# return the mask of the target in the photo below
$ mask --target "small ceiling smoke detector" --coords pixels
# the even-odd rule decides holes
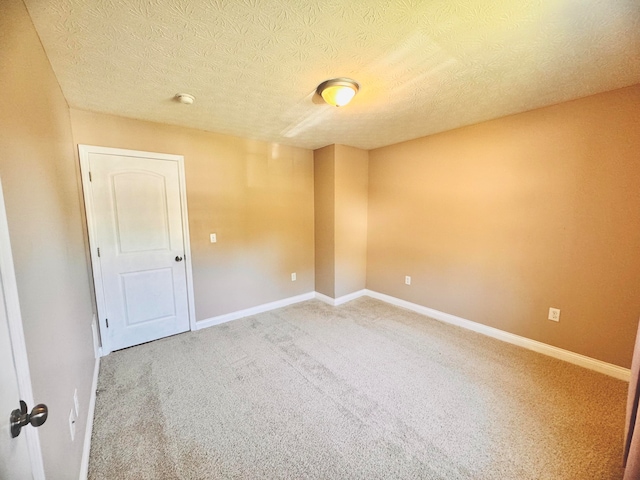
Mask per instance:
[[[194,103],[195,97],[189,94],[183,93],[179,93],[175,95],[175,99],[181,103],[186,105],[190,105]]]

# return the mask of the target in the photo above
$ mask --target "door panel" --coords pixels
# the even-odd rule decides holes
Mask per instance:
[[[120,276],[125,303],[126,324],[131,325],[174,316],[176,312],[176,305],[174,292],[173,271],[169,268],[149,271],[124,273]]]
[[[179,166],[176,161],[95,153],[89,153],[89,166],[92,175],[91,190],[97,247],[100,251],[99,261],[105,308],[104,314],[108,320],[107,332],[110,350],[123,348],[189,330],[189,319],[185,262],[176,261],[176,257],[182,259],[185,254],[181,200]]]
[[[166,198],[167,194],[164,177],[147,172],[119,173],[112,176],[112,197],[115,202],[114,214],[116,222],[116,232],[119,249],[119,253],[131,253],[155,250],[167,250],[170,246],[170,233]]]

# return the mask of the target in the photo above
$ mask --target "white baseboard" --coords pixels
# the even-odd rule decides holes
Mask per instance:
[[[89,464],[91,445],[91,441],[96,400],[98,378],[100,362],[100,357],[98,356],[95,361],[94,374],[91,389],[91,394],[87,412],[87,416],[85,434],[79,479],[80,480],[87,480],[88,476]]]
[[[315,292],[309,292],[307,293],[277,301],[264,304],[254,307],[202,320],[196,322],[196,330],[199,330],[231,321],[269,311],[305,301],[315,298]]]
[[[202,320],[196,323],[196,329],[198,330],[242,318],[276,309],[315,298],[333,306],[338,306],[363,296],[368,296],[424,315],[439,321],[454,325],[521,347],[555,358],[626,381],[630,380],[630,370],[625,368],[520,336],[443,312],[371,290],[365,289],[334,299],[318,292],[311,292],[239,311]]]
[[[339,297],[335,299],[315,291],[315,298],[328,304],[334,306],[338,306],[353,300],[360,297],[367,295],[367,291],[363,289],[353,293]]]
[[[470,330],[549,356],[626,381],[630,380],[630,370],[625,368],[566,350],[520,336],[436,310],[370,290],[366,290],[366,295],[393,305],[408,309],[440,321]]]

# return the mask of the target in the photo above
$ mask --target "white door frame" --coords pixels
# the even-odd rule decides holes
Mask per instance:
[[[11,248],[8,224],[2,187],[0,182],[0,273],[2,280],[9,331],[15,366],[19,392],[22,400],[31,408],[35,405],[33,394],[26,346],[23,329],[16,277]],[[34,480],[45,480],[45,476],[38,430],[34,428],[25,428],[21,431],[26,435],[28,451]],[[10,412],[0,412],[4,415]]]
[[[190,330],[196,330],[195,307],[193,285],[188,216],[184,162],[184,157],[180,155],[158,153],[78,144],[83,192],[87,224],[92,269],[102,346],[101,351],[102,356],[109,354],[112,350],[106,328],[106,304],[103,287],[101,266],[96,251],[97,238],[96,221],[93,204],[90,175],[89,155],[92,153],[177,162],[178,167],[181,201],[182,225],[184,244],[187,290],[187,296]]]

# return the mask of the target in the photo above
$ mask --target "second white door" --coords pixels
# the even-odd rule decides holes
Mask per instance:
[[[146,158],[115,153],[99,153],[91,150],[99,147],[81,147],[89,150],[84,153],[84,167],[87,163],[90,172],[89,193],[91,198],[87,208],[93,235],[92,255],[95,275],[101,276],[96,286],[100,313],[103,339],[107,351],[116,350],[189,330],[189,309],[185,255],[186,251],[181,198],[180,164],[172,159]]]

